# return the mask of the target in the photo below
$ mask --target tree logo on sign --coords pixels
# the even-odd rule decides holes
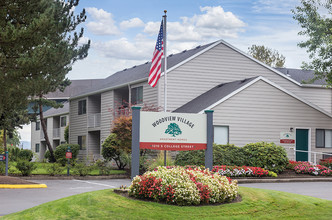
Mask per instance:
[[[165,132],[166,134],[170,134],[173,136],[171,137],[176,137],[178,135],[182,134],[182,132],[178,125],[175,123],[170,123],[168,126],[168,127]]]

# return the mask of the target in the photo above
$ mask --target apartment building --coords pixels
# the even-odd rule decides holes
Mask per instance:
[[[222,40],[168,56],[168,70],[167,75],[168,85],[167,92],[168,102],[167,110],[171,112],[196,113],[201,113],[205,110],[214,110],[214,141],[221,144],[230,143],[239,146],[243,146],[248,143],[261,141],[274,142],[285,147],[291,159],[311,160],[315,157],[323,157],[319,152],[332,152],[332,90],[324,87],[324,81],[319,81],[312,84],[303,84],[301,80],[309,80],[313,75],[312,71],[306,71],[286,68],[274,69],[258,61]],[[99,85],[76,94],[69,98],[70,143],[81,145],[81,155],[96,159],[100,157],[101,145],[110,133],[111,125],[118,107],[127,103],[138,104],[147,103],[164,108],[164,93],[163,74],[156,88],[150,87],[147,82],[149,70],[151,63],[147,62],[118,72],[106,78]],[[294,133],[295,143],[280,143],[280,135],[283,131]],[[296,152],[293,150],[301,150],[309,152]]]

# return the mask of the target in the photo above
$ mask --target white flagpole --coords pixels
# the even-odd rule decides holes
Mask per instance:
[[[167,112],[167,53],[166,46],[167,42],[166,35],[166,17],[167,10],[164,10],[165,15],[163,17],[163,45],[164,63],[164,112]],[[164,154],[164,166],[166,166],[166,162],[167,152],[165,149]]]

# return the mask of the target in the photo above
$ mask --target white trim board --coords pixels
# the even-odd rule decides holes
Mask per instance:
[[[283,92],[300,101],[307,105],[324,114],[331,118],[332,118],[332,114],[311,103],[301,98],[285,89],[276,84],[269,80],[261,76],[260,76],[246,84],[218,101],[204,109],[199,112],[199,114],[205,113],[203,112],[206,110],[210,110],[216,106],[222,103],[235,95],[247,88],[260,80],[261,80],[278,89]]]

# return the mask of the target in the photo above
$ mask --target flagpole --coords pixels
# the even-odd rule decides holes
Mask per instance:
[[[167,112],[167,53],[166,46],[167,42],[166,35],[166,20],[167,14],[166,16],[167,10],[164,10],[165,15],[163,17],[163,45],[164,63],[164,112]],[[166,162],[167,152],[165,149],[164,154],[164,166],[166,166]]]

